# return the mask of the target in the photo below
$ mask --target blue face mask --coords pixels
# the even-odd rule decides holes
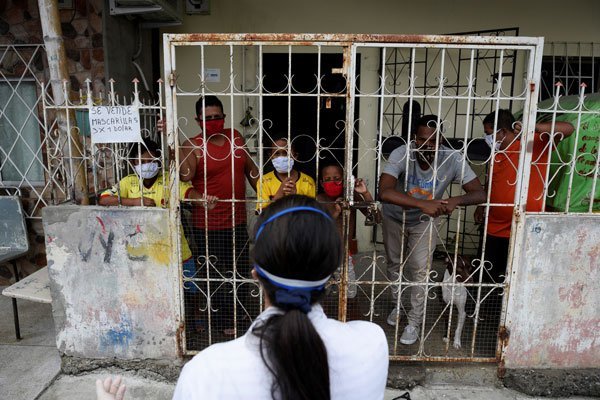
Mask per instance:
[[[272,159],[272,163],[276,171],[280,173],[288,173],[292,170],[294,163],[294,159],[286,156],[280,156]]]
[[[150,179],[154,177],[158,174],[159,170],[159,166],[157,162],[148,162],[150,163],[145,163],[134,166],[135,171],[138,176],[142,179]]]

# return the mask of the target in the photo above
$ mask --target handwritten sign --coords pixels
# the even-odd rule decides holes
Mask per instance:
[[[142,142],[141,136],[139,110],[135,107],[131,106],[96,106],[91,108],[89,114],[91,137],[93,143],[112,143],[135,142]]]

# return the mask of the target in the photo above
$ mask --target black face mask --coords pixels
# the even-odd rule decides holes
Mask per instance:
[[[428,148],[417,149],[417,157],[419,161],[432,165],[435,159],[435,149],[433,148],[430,149]]]

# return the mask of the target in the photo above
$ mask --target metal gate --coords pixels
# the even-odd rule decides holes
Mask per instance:
[[[343,320],[367,320],[379,324],[388,335],[391,360],[496,361],[501,356],[502,344],[497,339],[504,321],[510,272],[518,266],[510,264],[499,282],[488,278],[493,267],[484,252],[465,254],[460,242],[466,229],[474,229],[473,206],[459,206],[451,210],[452,218],[437,219],[422,215],[408,224],[405,209],[395,223],[384,213],[383,220],[387,225],[387,252],[368,232],[383,204],[353,190],[356,179],[362,179],[375,199],[382,174],[394,169],[406,171],[398,176],[398,191],[407,190],[410,177],[407,169],[414,164],[415,137],[395,136],[386,130],[385,111],[391,103],[408,104],[407,128],[410,133],[418,122],[411,117],[416,104],[428,106],[427,114],[435,114],[433,159],[432,196],[437,185],[445,185],[445,193],[463,193],[462,187],[475,175],[484,184],[486,167],[493,171],[497,152],[485,146],[482,121],[472,117],[486,110],[523,110],[519,159],[518,179],[510,185],[515,199],[502,203],[490,202],[491,185],[487,185],[481,248],[485,249],[489,209],[504,206],[513,216],[513,228],[525,208],[531,155],[527,146],[532,139],[542,53],[542,38],[446,36],[262,34],[168,34],[164,36],[164,74],[166,81],[166,133],[176,161],[171,175],[173,200],[179,198],[179,181],[191,180],[206,196],[230,192],[230,197],[220,197],[214,206],[205,200],[182,199],[181,209],[188,209],[182,218],[177,201],[171,201],[173,227],[183,223],[193,260],[182,260],[181,288],[182,310],[185,317],[185,353],[192,354],[209,345],[242,335],[264,305],[258,284],[251,279],[249,258],[255,214],[269,204],[274,173],[271,161],[274,155],[292,154],[296,177],[308,177],[306,187],[339,213],[347,257],[340,274],[333,279],[323,305],[328,315]],[[343,175],[344,190],[340,199],[328,200],[319,188],[335,172]],[[477,54],[487,50],[495,52],[499,59],[485,77],[475,69]],[[407,68],[394,77],[379,67],[390,52],[407,61]],[[450,304],[465,294],[467,318],[459,323],[459,311],[442,300],[442,289],[450,289]],[[416,320],[419,339],[413,344],[402,344],[403,327]],[[211,141],[212,124],[225,120],[225,129]],[[446,176],[448,169],[437,160],[443,153],[455,168],[452,176]],[[469,265],[468,279],[458,279],[455,266]],[[393,152],[403,146],[406,155],[399,162]],[[186,245],[176,233],[173,238],[182,253]],[[427,52],[427,62],[418,66],[414,61]],[[417,246],[421,255],[422,263],[415,262]],[[454,271],[449,279],[444,279],[444,270]],[[515,249],[511,242],[508,259],[512,258]],[[461,68],[451,67],[460,58]]]

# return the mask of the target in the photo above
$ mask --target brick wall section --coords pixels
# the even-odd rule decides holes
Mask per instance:
[[[79,90],[85,90],[85,80],[90,77],[95,99],[101,93],[105,93],[105,78],[104,53],[102,32],[103,28],[103,0],[73,0],[73,9],[60,9],[60,17],[67,58],[68,71],[70,75],[71,93],[71,100],[79,99]],[[0,0],[0,45],[16,45],[31,44],[35,45],[43,43],[43,35],[40,20],[37,0]],[[48,81],[47,62],[44,52],[38,52],[35,57],[33,48],[19,48],[19,55],[13,52],[0,53],[0,70],[4,76],[0,75],[0,82],[7,77],[36,76],[39,81]],[[31,219],[27,222],[31,250],[27,256],[19,261],[21,274],[27,275],[46,265],[46,253],[41,219]],[[0,265],[0,287],[14,282],[12,268],[6,265]],[[30,189],[23,187],[22,191],[24,208],[37,203],[37,199]],[[29,67],[26,66],[33,55],[33,59]]]
[[[60,18],[67,57],[67,61],[73,98],[78,98],[79,89],[85,89],[85,80],[91,78],[93,87],[94,93],[105,92],[104,56],[102,32],[103,25],[102,21],[103,5],[103,0],[73,0],[73,9],[60,9]],[[39,18],[37,0],[0,0],[0,44],[36,44],[43,43],[43,35]],[[35,59],[33,70],[43,73],[47,60]],[[16,59],[14,68],[23,68]]]

